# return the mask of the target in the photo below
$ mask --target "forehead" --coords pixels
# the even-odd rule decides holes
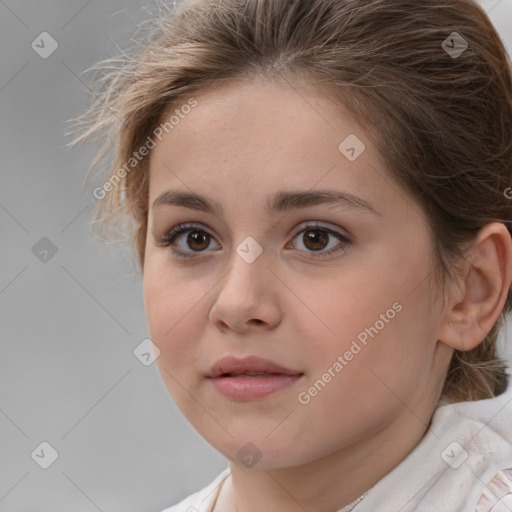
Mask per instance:
[[[313,86],[257,81],[246,81],[226,84],[192,95],[197,105],[176,117],[172,128],[165,132],[152,151],[150,163],[150,202],[166,188],[194,191],[224,201],[232,199],[238,201],[261,200],[276,190],[309,190],[317,186],[321,188],[339,188],[356,195],[376,195],[382,184],[374,172],[380,166],[377,150],[351,115],[333,102],[324,90]],[[169,116],[188,102],[190,97],[185,97],[174,106]],[[354,146],[357,158],[350,160],[344,152]]]

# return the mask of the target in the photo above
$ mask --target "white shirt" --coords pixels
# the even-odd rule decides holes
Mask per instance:
[[[421,441],[404,460],[377,483],[355,506],[351,504],[340,511],[367,512],[512,512],[512,377],[509,377],[508,389],[500,396],[484,400],[451,404],[438,407],[435,411],[429,428]],[[227,512],[226,503],[233,503],[232,481],[229,467],[223,471],[205,488],[191,495],[176,505],[161,512]]]

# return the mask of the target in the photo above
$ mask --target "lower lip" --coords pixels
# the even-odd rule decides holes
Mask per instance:
[[[258,376],[240,375],[231,377],[225,376],[221,377],[211,378],[213,384],[218,392],[229,398],[239,400],[248,400],[262,398],[280,390],[290,386],[298,380],[302,375],[269,374],[268,376]]]

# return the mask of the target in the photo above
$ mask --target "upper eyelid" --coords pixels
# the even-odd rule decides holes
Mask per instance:
[[[332,224],[322,221],[303,221],[296,226],[293,231],[295,235],[305,229],[313,227],[313,228],[322,229],[344,236],[348,238],[352,236],[344,229],[339,227],[332,227]]]

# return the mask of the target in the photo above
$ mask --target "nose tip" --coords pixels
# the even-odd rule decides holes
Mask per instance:
[[[268,270],[265,265],[255,263],[256,259],[252,259],[252,263],[247,263],[244,257],[239,258],[231,267],[228,273],[223,279],[209,314],[209,321],[222,331],[230,329],[239,332],[243,332],[251,328],[261,328],[276,325],[280,322],[281,314],[279,302],[268,281],[269,276],[262,276]],[[247,242],[249,252],[256,247],[251,246],[251,242]],[[246,248],[242,244],[242,249]]]

